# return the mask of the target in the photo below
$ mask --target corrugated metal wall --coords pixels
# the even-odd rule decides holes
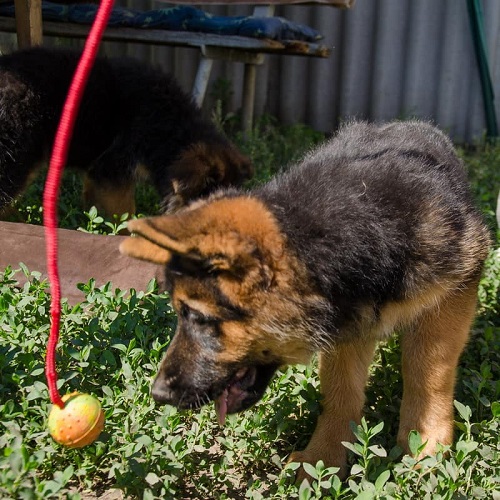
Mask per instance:
[[[277,8],[276,14],[315,27],[325,36],[324,42],[334,48],[329,59],[268,56],[265,63],[259,68],[256,97],[256,114],[271,113],[285,123],[302,122],[326,132],[334,130],[341,120],[351,117],[379,120],[416,116],[434,120],[458,141],[470,141],[484,133],[485,122],[481,89],[465,0],[357,0],[354,8],[345,11],[325,6],[289,6]],[[148,60],[174,73],[187,90],[191,90],[199,58],[198,50],[106,43],[103,51],[109,55],[126,54]],[[500,0],[483,0],[487,45],[491,72],[496,96],[496,113],[500,117]],[[221,77],[230,82],[233,92],[229,106],[234,110],[240,106],[243,68],[241,64],[218,61],[214,66],[211,83]],[[166,7],[164,2],[149,0],[117,0],[118,4],[144,9]],[[206,8],[212,12],[231,15],[251,13],[251,6],[218,6]],[[208,97],[207,107],[212,103]]]
[[[292,57],[270,58],[266,68],[262,68],[258,91],[257,112],[269,111],[288,123],[296,121],[305,122],[320,130],[327,131],[334,129],[342,119],[355,116],[372,120],[382,120],[412,116],[433,119],[457,140],[470,140],[485,133],[485,122],[481,89],[465,0],[358,0],[352,10],[344,11],[323,7],[287,7],[280,10],[280,14],[318,28],[325,36],[325,41],[335,49],[328,60],[305,59]],[[484,0],[482,4],[485,16],[487,45],[495,92],[498,97],[496,103],[497,118],[500,114],[500,2],[496,0]]]
[[[336,48],[328,61],[280,60],[269,70],[274,73],[276,85],[269,95],[268,108],[286,121],[304,121],[322,130],[330,130],[342,119],[354,116],[374,120],[383,120],[399,117],[417,116],[434,120],[448,131],[456,140],[471,140],[484,132],[485,125],[482,96],[465,0],[357,0],[354,9],[341,12],[323,7],[302,10],[298,18],[317,26],[325,35],[325,39]],[[488,51],[496,95],[500,97],[500,2],[496,0],[483,0],[483,7],[485,16]],[[284,8],[284,15],[296,17],[294,8]],[[299,107],[293,105],[301,100],[302,96],[306,97]],[[499,116],[500,105],[497,99],[497,116]]]

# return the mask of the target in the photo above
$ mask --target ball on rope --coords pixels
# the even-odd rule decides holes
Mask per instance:
[[[97,439],[104,427],[104,413],[98,400],[94,397],[88,394],[74,392],[61,397],[64,404],[63,408],[57,405],[53,406],[49,414],[48,421],[49,432],[53,439],[60,444],[72,448],[80,448],[90,444]]]
[[[73,448],[83,447],[96,440],[104,427],[104,413],[98,400],[88,394],[72,393],[61,398],[58,391],[55,354],[58,341],[61,315],[61,291],[58,267],[57,200],[63,169],[69,153],[70,143],[79,108],[90,73],[98,51],[99,45],[111,14],[114,0],[102,0],[98,9],[68,91],[57,130],[51,155],[43,199],[44,225],[46,234],[47,270],[51,287],[51,324],[47,349],[46,364],[46,373],[49,396],[54,405],[49,415],[48,422],[49,431],[54,440],[63,445]]]

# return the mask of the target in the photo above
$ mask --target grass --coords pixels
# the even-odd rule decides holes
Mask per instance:
[[[256,408],[229,418],[225,428],[219,428],[213,405],[194,412],[180,412],[170,407],[155,407],[149,394],[150,385],[176,324],[167,296],[158,291],[153,281],[145,292],[114,289],[110,284],[97,289],[93,281],[80,285],[87,299],[74,307],[64,303],[61,343],[58,350],[58,371],[61,393],[77,390],[98,396],[106,413],[106,429],[95,443],[81,450],[66,449],[54,443],[47,433],[46,420],[50,406],[44,374],[44,360],[49,324],[49,297],[46,285],[35,270],[25,269],[0,271],[0,498],[87,498],[89,490],[98,497],[114,487],[130,498],[269,498],[273,499],[346,498],[370,499],[445,498],[500,498],[500,380],[500,254],[498,249],[491,253],[480,287],[478,316],[470,342],[460,362],[456,395],[456,444],[417,464],[410,456],[403,456],[395,444],[401,388],[397,337],[381,345],[373,365],[363,422],[354,429],[357,442],[350,446],[350,477],[344,482],[320,463],[308,469],[316,481],[295,486],[291,480],[295,465],[283,468],[289,453],[306,445],[319,411],[319,386],[314,365],[289,368],[279,373]],[[287,165],[322,137],[304,126],[280,127],[268,118],[259,125],[246,143],[240,143],[258,167],[258,182],[276,171],[276,165]],[[474,151],[463,152],[477,199],[493,229],[496,193],[500,187],[500,146],[480,146]],[[69,172],[65,177],[61,200],[61,225],[93,232],[115,232],[122,221],[103,221],[94,210],[85,214],[79,204],[80,180]],[[40,223],[39,203],[42,183],[38,181],[16,205],[20,221]],[[146,185],[138,188],[139,209],[147,214],[155,211],[157,200]],[[412,450],[422,446],[417,433],[409,437]],[[30,278],[21,288],[16,280],[23,274]]]

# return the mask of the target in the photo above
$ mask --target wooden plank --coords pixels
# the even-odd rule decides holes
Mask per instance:
[[[227,36],[197,32],[184,32],[163,30],[127,28],[109,28],[105,31],[104,40],[124,42],[130,42],[161,45],[180,46],[199,48],[204,47],[224,47],[239,51],[262,53],[278,53],[290,55],[302,55],[306,56],[327,57],[330,51],[327,47],[313,43],[293,41],[286,41],[282,42],[274,40],[237,36]],[[43,22],[43,34],[47,36],[59,36],[71,38],[86,38],[91,26],[70,23],[58,22]],[[0,31],[16,32],[15,20],[11,18],[0,17]]]
[[[350,8],[354,5],[356,0],[252,0],[232,0],[228,1],[220,0],[203,0],[202,2],[199,0],[177,0],[173,2],[168,3],[191,5],[210,4],[215,5],[240,4],[255,5],[287,5],[291,4],[304,5],[315,5],[313,4],[327,5],[339,8]],[[166,2],[169,0],[161,0]]]
[[[279,50],[284,48],[283,44],[273,40],[231,36],[224,36],[205,33],[133,28],[120,27],[116,28],[107,28],[103,36],[104,40],[117,41],[127,41],[140,43],[194,47],[198,48],[204,46],[233,47],[250,51]],[[81,38],[87,37],[90,27],[86,25],[81,25],[70,23],[44,22],[44,35],[48,35]]]
[[[161,266],[145,262],[141,262],[121,254],[117,248],[126,236],[107,236],[90,234],[66,229],[58,229],[59,253],[59,271],[61,282],[62,296],[74,304],[83,300],[85,295],[77,288],[77,283],[86,283],[90,278],[95,278],[97,287],[111,281],[114,287],[126,290],[133,288],[139,291],[146,291],[149,279],[156,278],[160,284],[164,283],[164,272]],[[4,270],[8,265],[17,270],[20,262],[24,263],[30,271],[39,271],[42,275],[42,279],[47,279],[47,270],[44,227],[21,223],[0,222],[0,236],[2,243],[0,247],[0,270]],[[16,277],[22,285],[27,281],[23,273],[17,273]]]

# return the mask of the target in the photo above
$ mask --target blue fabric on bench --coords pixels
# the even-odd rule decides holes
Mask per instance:
[[[268,38],[276,40],[297,40],[313,42],[322,38],[319,32],[305,25],[295,23],[280,17],[237,17],[215,16],[193,7],[187,6],[180,6],[171,8],[143,11],[119,7],[114,7],[108,25],[114,27],[128,27],[200,32],[224,35],[234,35],[258,38]],[[43,1],[42,6],[42,16],[44,20],[70,22],[82,24],[91,24],[98,9],[98,5],[92,4],[57,4]],[[0,4],[0,15],[14,17],[14,2],[8,5]]]

